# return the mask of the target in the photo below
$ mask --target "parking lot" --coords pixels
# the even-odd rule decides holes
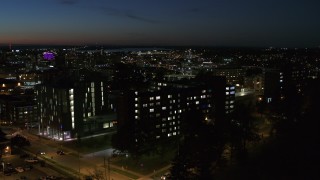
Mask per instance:
[[[33,180],[40,179],[64,179],[59,173],[49,168],[46,164],[46,162],[39,159],[29,154],[25,153],[20,153],[22,154],[13,155],[9,155],[2,157],[0,167],[0,179],[3,180],[29,179]]]

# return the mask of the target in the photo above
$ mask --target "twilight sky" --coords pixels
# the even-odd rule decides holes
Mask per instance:
[[[120,45],[174,45],[227,46],[264,46],[287,47],[311,47],[320,46],[320,0],[2,0],[0,4],[0,44],[63,44],[74,45],[95,44]]]

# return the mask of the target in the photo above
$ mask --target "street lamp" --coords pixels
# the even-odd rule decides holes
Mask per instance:
[[[11,156],[11,148],[8,146],[6,146],[5,151],[5,153],[9,153]]]
[[[5,167],[5,163],[3,162],[2,161],[3,171],[3,175],[4,173]]]

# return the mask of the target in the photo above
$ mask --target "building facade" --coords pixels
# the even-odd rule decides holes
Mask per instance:
[[[105,131],[112,127],[116,117],[110,116],[105,116],[110,108],[108,101],[108,84],[102,81],[96,80],[94,81],[72,81],[68,83],[45,85],[44,84],[36,86],[36,95],[38,104],[39,122],[39,134],[47,137],[65,141],[70,139],[79,138]]]
[[[225,82],[219,84],[219,83],[192,85],[159,83],[155,86],[149,89],[140,90],[138,89],[127,91],[122,93],[118,107],[118,114],[119,126],[120,126],[130,121],[137,126],[142,126],[145,128],[135,127],[131,127],[138,129],[136,133],[137,137],[142,137],[137,134],[144,133],[143,137],[153,141],[160,139],[178,136],[181,132],[181,126],[184,122],[187,113],[194,110],[202,112],[204,119],[207,123],[213,123],[218,118],[224,118],[233,112],[235,100],[235,86],[229,85],[228,87]],[[136,141],[141,141],[141,139],[136,139]]]

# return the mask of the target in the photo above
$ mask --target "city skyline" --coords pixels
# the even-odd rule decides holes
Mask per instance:
[[[154,1],[139,0],[135,1],[117,0],[53,0],[41,1],[31,0],[25,1],[19,0],[3,1],[0,8],[0,44],[37,44],[70,45],[102,44],[107,45],[160,45],[196,46],[236,46],[267,47],[271,46],[280,47],[318,47],[320,43],[320,37],[319,33],[320,25],[317,21],[317,17],[320,17],[320,12],[316,10],[320,2],[311,0],[306,2],[296,0],[292,1],[285,0],[280,2],[274,0],[257,2],[252,0],[247,0],[239,2],[234,0],[225,1],[217,0],[212,1],[208,0],[196,1],[188,0],[162,1],[158,0]]]

